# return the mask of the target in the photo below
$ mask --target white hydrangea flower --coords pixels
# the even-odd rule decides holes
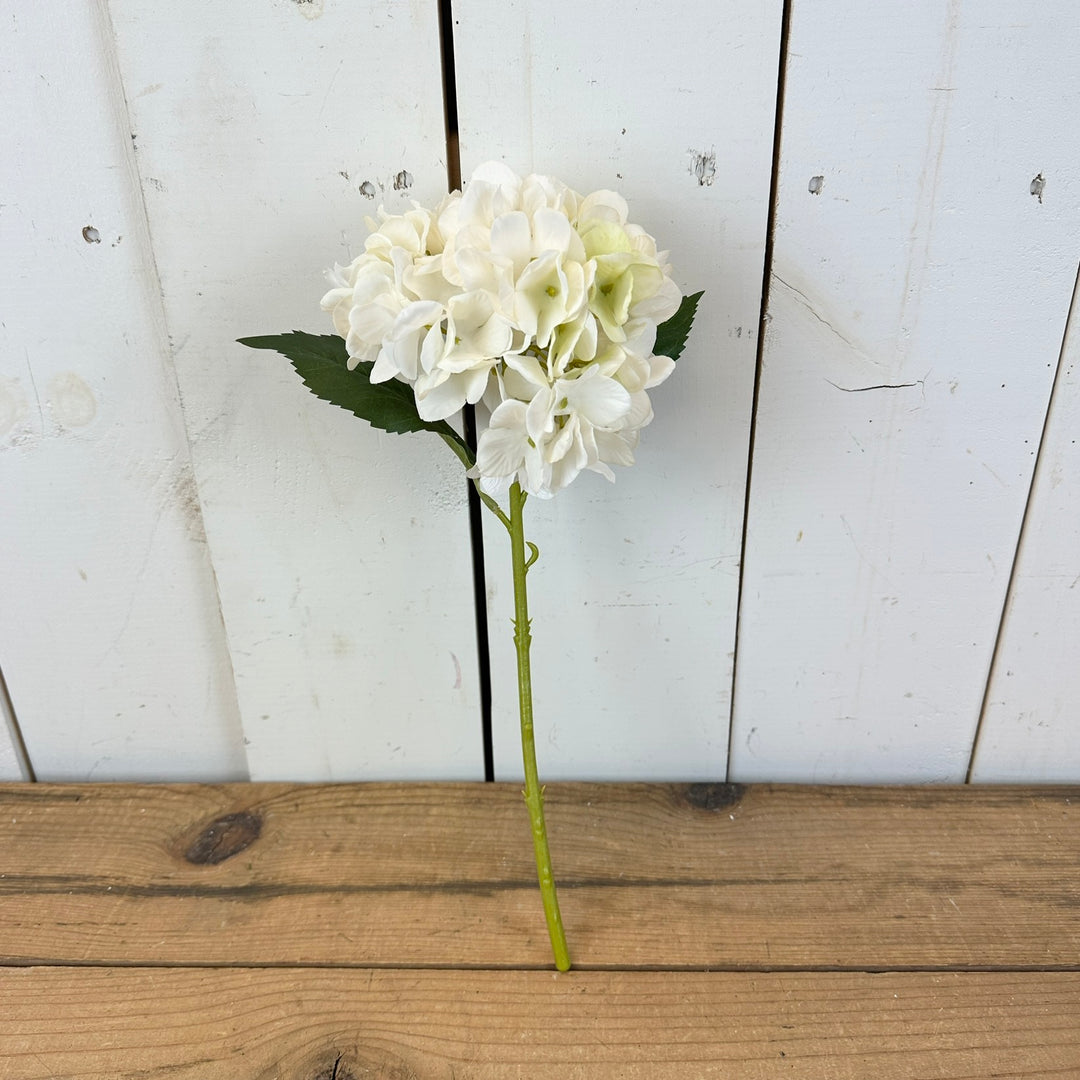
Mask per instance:
[[[421,418],[442,421],[467,404],[479,404],[488,421],[478,440],[476,473],[485,492],[501,494],[516,480],[531,494],[548,498],[588,469],[614,480],[611,465],[631,465],[639,433],[653,418],[648,392],[669,376],[675,362],[653,353],[658,325],[677,312],[682,298],[666,255],[644,229],[630,221],[627,203],[616,191],[600,190],[582,196],[551,176],[520,177],[503,163],[489,162],[476,170],[462,192],[451,193],[432,211],[417,205],[400,215],[380,211],[360,257],[328,274],[331,287],[321,302],[347,346],[350,368],[367,361],[373,383],[395,378],[412,386]]]

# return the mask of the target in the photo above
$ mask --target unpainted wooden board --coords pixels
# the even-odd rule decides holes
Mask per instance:
[[[973,781],[1016,782],[1031,777],[1052,781],[1080,780],[1080,606],[1080,410],[1080,283],[1073,303],[1017,562],[972,769]]]
[[[333,4],[254,0],[224,5],[148,5],[137,0],[111,0],[112,14],[165,306],[232,656],[252,778],[474,778],[483,774],[464,473],[456,459],[435,436],[387,436],[309,394],[284,358],[235,345],[235,337],[299,330],[330,333],[329,319],[319,308],[324,269],[362,251],[365,215],[406,209],[413,197],[429,203],[445,191],[446,173],[437,9],[422,3]]]
[[[164,787],[11,785],[0,790],[0,963],[415,965],[549,967],[551,962],[536,883],[528,822],[517,785],[274,785]],[[551,846],[573,961],[583,966],[793,969],[809,968],[1080,967],[1079,881],[1075,855],[1080,845],[1080,788],[1004,788],[867,789],[553,784],[547,788]]]
[[[357,1080],[367,1076],[475,1080],[525,1076],[538,1080],[678,1080],[732,1076],[804,1080],[1008,1077],[1030,1080],[1075,1076],[1080,1053],[1080,974],[1070,973],[817,973],[573,972],[562,975],[533,972],[115,969],[35,969],[7,972],[0,986],[0,1064],[8,1080],[165,1077],[181,1080]]]
[[[794,0],[789,43],[773,269],[752,471],[732,744],[731,778],[830,782],[959,781],[965,776],[1073,286],[1080,239],[1080,148],[1063,136],[1080,106],[1075,13],[1068,4],[1044,5],[1036,19],[1024,3],[864,5]],[[1033,783],[1051,776],[1033,760],[1022,778]]]
[[[693,336],[675,374],[652,394],[656,420],[643,434],[634,468],[618,470],[614,487],[595,474],[585,474],[549,503],[533,500],[526,510],[526,534],[540,546],[541,558],[529,578],[538,751],[541,775],[549,778],[721,780],[725,777],[744,486],[770,175],[781,3],[748,5],[728,0],[710,6],[708,19],[680,17],[664,6],[583,5],[564,0],[538,5],[455,0],[454,15],[462,174],[489,158],[501,158],[517,171],[554,174],[581,192],[614,188],[630,201],[631,216],[670,250],[677,282],[688,292],[706,290]],[[513,606],[508,542],[502,528],[490,518],[485,529],[497,776],[508,779],[521,775],[514,659],[509,623]]]
[[[0,288],[0,661],[33,766],[41,779],[239,779],[247,776],[232,677],[167,341],[110,37],[100,4],[5,6],[0,47],[5,93],[0,240],[7,264]]]

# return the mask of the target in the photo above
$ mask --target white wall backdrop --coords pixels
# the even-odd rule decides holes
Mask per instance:
[[[1028,23],[1026,3],[864,5],[796,1],[792,11],[769,312],[752,473],[731,771],[737,779],[961,781],[965,778],[1080,257],[1080,146],[1061,135],[1080,99],[1075,61],[1080,16],[1065,4]],[[1033,71],[1062,72],[1049,98],[1032,82]]]
[[[690,345],[656,404],[635,465],[610,486],[591,474],[525,516],[542,558],[530,579],[540,769],[547,778],[913,781],[1080,781],[1080,459],[1075,292],[1080,255],[1079,14],[1064,0],[933,4],[855,5],[819,0],[721,1],[678,5],[452,0],[462,172],[489,158],[557,175],[580,190],[615,186],[671,254],[681,286],[707,292]],[[324,268],[362,249],[365,214],[440,197],[448,164],[438,4],[431,0],[241,0],[226,6],[86,0],[35,6],[0,0],[4,111],[0,185],[0,664],[14,714],[0,721],[0,780],[23,777],[11,732],[18,726],[37,779],[476,779],[484,775],[470,544],[461,466],[434,436],[387,437],[309,395],[283,359],[233,344],[240,335],[330,328],[318,305]],[[509,562],[505,533],[485,531],[496,777],[518,776]],[[771,243],[768,307],[758,373],[763,268]],[[782,88],[781,143],[772,134]]]
[[[706,17],[674,18],[668,7],[554,0],[542,5],[491,0],[456,0],[455,41],[463,175],[486,159],[500,158],[520,170],[555,173],[582,192],[613,187],[629,199],[631,215],[671,251],[677,280],[685,292],[706,291],[688,351],[671,379],[651,394],[657,418],[644,432],[634,468],[620,471],[613,486],[594,474],[582,477],[552,501],[527,505],[526,529],[542,554],[529,579],[541,774],[553,777],[723,778],[726,770],[743,508],[775,116],[781,4],[717,0]],[[513,607],[509,552],[503,527],[485,521],[497,777],[522,775],[514,652],[508,622]],[[617,26],[620,47],[596,47]],[[503,62],[490,64],[492,43],[498,42]]]

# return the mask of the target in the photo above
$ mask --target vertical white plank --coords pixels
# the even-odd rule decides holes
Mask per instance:
[[[455,0],[455,44],[463,174],[486,159],[501,158],[518,172],[553,173],[580,192],[612,187],[628,197],[632,217],[669,249],[681,287],[706,292],[689,346],[670,380],[651,394],[657,418],[644,433],[634,467],[618,471],[615,486],[586,473],[550,502],[530,501],[525,528],[542,553],[529,579],[539,763],[544,777],[721,778],[725,775],[742,510],[770,173],[781,3],[747,5],[726,0],[682,17],[661,6]],[[491,632],[496,770],[501,778],[521,774],[514,659],[509,627],[512,593],[507,536],[497,522],[485,525]]]
[[[161,4],[114,0],[111,6],[167,316],[235,672],[252,776],[258,779],[475,778],[482,767],[465,482],[459,463],[435,436],[386,436],[308,394],[284,358],[232,344],[235,337],[300,329],[326,333],[332,328],[319,308],[324,268],[357,255],[368,232],[362,219],[383,203],[394,212],[445,193],[445,149],[437,8],[431,3],[246,0],[223,5]]]
[[[1073,283],[1080,232],[1079,150],[1071,132],[1080,102],[1075,8],[1062,1],[1033,8],[1025,3],[853,5],[827,0],[795,0],[791,24],[772,286],[752,479],[734,718],[732,776],[740,780],[955,781],[964,779]],[[1042,197],[1031,192],[1037,176],[1046,182]]]
[[[15,718],[1,673],[0,674],[0,782],[26,780],[30,778],[19,741]]]
[[[96,5],[5,5],[0,13],[0,69],[5,74],[0,245],[6,255],[0,300],[0,660],[31,759],[41,780],[230,779],[246,777],[233,685],[160,309],[111,52]]]
[[[1078,279],[1025,524],[971,773],[973,782],[1080,782],[1080,594],[1080,295]]]

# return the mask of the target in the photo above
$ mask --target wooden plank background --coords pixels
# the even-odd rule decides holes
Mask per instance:
[[[731,764],[732,779],[958,782],[965,778],[1080,257],[1080,193],[1076,142],[1061,140],[1064,111],[1080,106],[1080,75],[1073,61],[1080,38],[1076,10],[1061,4],[1032,21],[1025,3],[851,5],[818,0],[792,7],[767,336],[757,412],[741,616]],[[1062,71],[1049,109],[1030,79],[1032,70]],[[1041,198],[1031,188],[1040,173],[1047,182]],[[1037,693],[1054,695],[1052,678]],[[1019,776],[1047,777],[1038,767]]]
[[[1080,106],[1080,17],[1065,0],[1030,8],[1016,0],[862,8],[819,0],[705,6],[665,9],[457,0],[451,5],[464,172],[487,157],[559,175],[579,189],[614,185],[672,254],[681,285],[707,290],[703,313],[679,372],[654,394],[657,418],[613,488],[588,475],[550,504],[530,503],[526,522],[543,555],[532,579],[541,772],[547,777],[851,781],[1072,780],[1079,778],[1076,589],[1075,373],[1059,354],[1080,258],[1080,161],[1069,131]],[[283,361],[232,344],[241,334],[328,327],[318,306],[323,268],[360,250],[366,213],[439,197],[448,165],[438,5],[244,0],[222,8],[95,0],[61,13],[0,0],[6,101],[0,234],[12,268],[0,285],[0,663],[32,765],[39,779],[470,779],[482,776],[480,687],[464,489],[457,463],[436,439],[384,437],[308,396]],[[485,536],[497,775],[518,775],[505,536]],[[763,365],[755,376],[763,262],[773,242]],[[19,776],[6,732],[0,724],[0,776]],[[772,144],[780,88],[781,142]]]
[[[149,244],[105,7],[101,4],[4,8],[2,41],[6,140],[0,234],[6,263],[0,289],[0,663],[37,776],[56,779],[239,779],[247,775],[232,677],[162,311],[153,251]]]
[[[191,1080],[285,1077],[355,1080],[368,1076],[478,1080],[526,1076],[536,1080],[682,1080],[689,1075],[709,1080],[735,1075],[778,1080],[873,1076],[885,1080],[1003,1076],[1036,1080],[1075,1076],[1080,1050],[1080,974],[1070,973],[772,973],[636,972],[551,974],[514,972],[108,969],[28,969],[9,973],[0,987],[0,1057],[9,1080],[154,1076]]]
[[[550,784],[553,851],[575,969],[553,972],[517,784],[0,785],[0,1075],[13,1080],[172,1077],[225,1080],[495,1077],[666,1077],[936,1078],[1077,1076],[1080,1057],[1080,926],[1075,853],[1080,842],[1080,787],[903,789],[759,786]]]
[[[1060,360],[1057,382],[1041,446],[1030,507],[1013,579],[998,653],[995,658],[972,776],[975,781],[1010,782],[1033,774],[1051,780],[1080,776],[1080,626],[1080,501],[1076,496],[1080,483],[1080,285],[1080,275]]]
[[[714,3],[707,19],[672,19],[670,10],[605,2],[585,6],[566,0],[541,5],[463,0],[454,4],[459,120],[463,174],[488,158],[502,158],[519,170],[555,174],[580,191],[615,188],[630,201],[631,216],[669,250],[682,289],[707,293],[688,350],[669,382],[651,392],[656,417],[643,434],[634,468],[618,470],[615,485],[586,473],[548,504],[534,499],[526,514],[527,531],[542,553],[530,578],[538,755],[545,777],[725,778],[745,475],[771,164],[771,130],[775,113],[781,4]],[[497,776],[521,776],[514,656],[507,620],[513,604],[507,540],[499,525],[485,528]],[[616,24],[618,48],[596,48]],[[498,40],[505,62],[491,65],[490,41]],[[671,715],[679,722],[657,725],[657,717]],[[507,68],[522,75],[509,82]]]
[[[0,962],[8,964],[299,964],[548,968],[550,951],[541,914],[527,820],[517,784],[311,786],[278,785],[33,787],[0,789]],[[547,801],[554,865],[573,961],[577,966],[633,968],[848,969],[971,967],[1075,967],[1080,953],[1075,860],[1080,831],[1076,788],[836,789],[756,786],[552,784]]]
[[[447,189],[438,25],[433,4],[384,2],[360,5],[241,2],[219,9],[113,0],[110,6],[209,541],[212,547],[252,777],[313,780],[396,776],[482,778],[474,615],[464,478],[458,460],[434,436],[387,436],[309,395],[285,359],[232,344],[238,336],[293,330],[330,331],[327,316],[319,310],[324,268],[361,252],[365,215],[407,208],[412,197],[429,203]],[[408,93],[386,72],[410,71]],[[380,63],[358,62],[358,49],[380,57]]]

